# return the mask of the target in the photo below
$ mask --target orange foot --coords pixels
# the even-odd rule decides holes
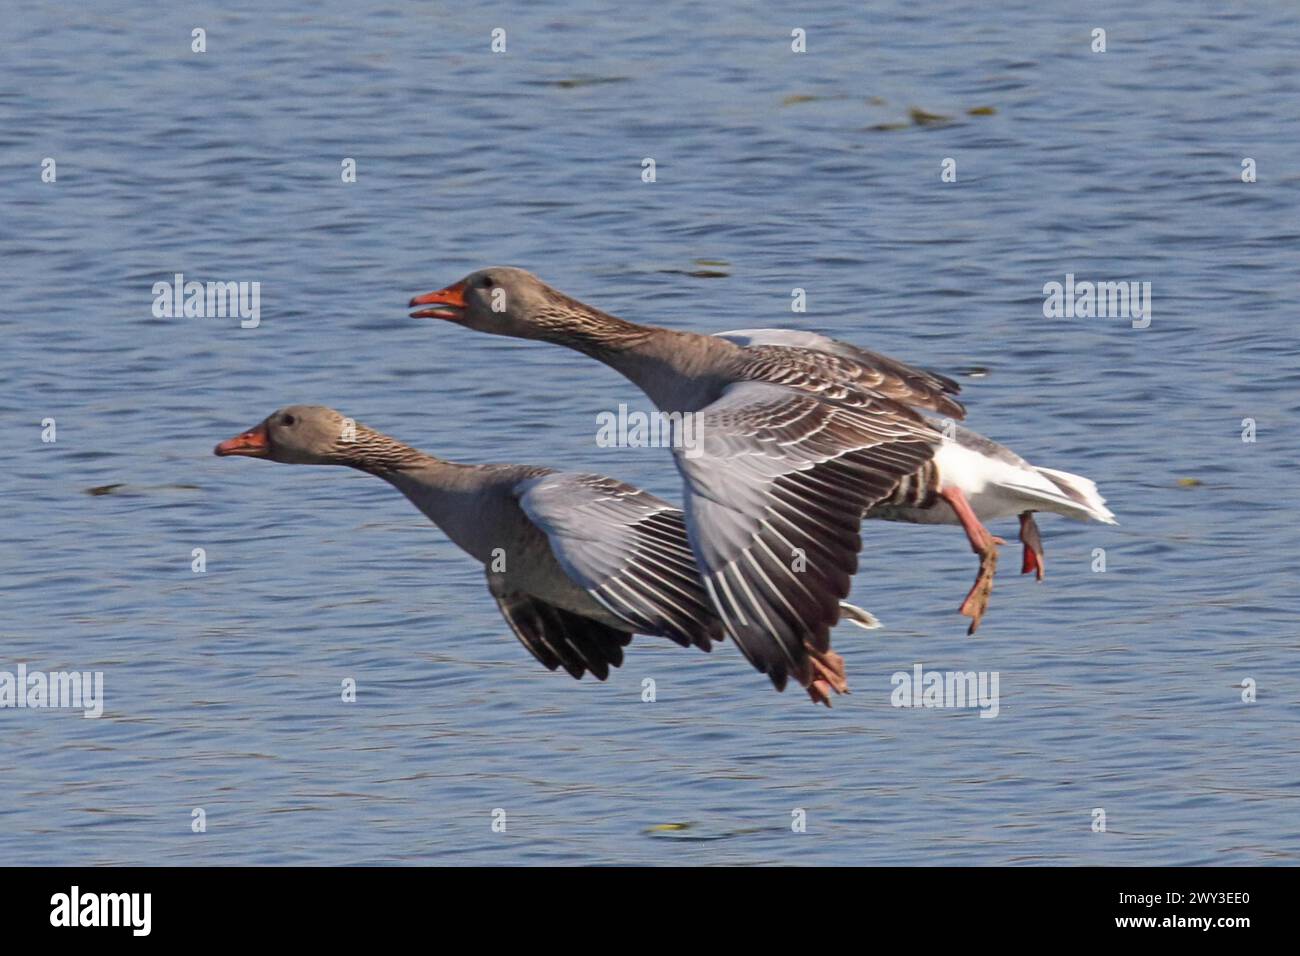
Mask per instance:
[[[980,553],[980,564],[976,580],[959,610],[961,614],[972,618],[968,631],[968,635],[974,634],[978,627],[987,608],[993,585],[993,581],[997,565],[998,553],[994,545],[1005,542],[998,538],[993,538],[988,549]]]
[[[830,696],[832,691],[839,694],[849,693],[844,662],[842,656],[830,650],[821,651],[805,640],[804,647],[807,652],[813,675],[812,680],[805,687],[812,701],[830,707]]]
[[[991,534],[982,524],[960,488],[951,487],[940,490],[939,495],[946,500],[966,532],[972,550],[981,560],[976,580],[959,610],[961,614],[973,618],[968,630],[968,635],[973,634],[978,627],[986,610],[993,583],[997,562],[997,546],[1006,544],[1004,540]]]
[[[814,680],[805,688],[814,704],[823,704],[828,707],[831,707],[830,698],[831,687],[825,680]]]

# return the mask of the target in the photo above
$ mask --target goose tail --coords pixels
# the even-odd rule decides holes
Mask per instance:
[[[847,621],[861,628],[871,630],[882,628],[881,622],[870,612],[847,602],[842,601],[839,603],[840,609],[840,623]]]
[[[1071,511],[1083,513],[1069,515],[1073,517],[1089,518],[1108,524],[1118,524],[1115,516],[1105,505],[1105,500],[1100,494],[1094,481],[1082,476],[1037,466],[1035,470],[1053,484],[1075,506]]]

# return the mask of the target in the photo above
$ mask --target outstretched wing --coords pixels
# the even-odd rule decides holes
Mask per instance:
[[[890,494],[901,477],[912,474],[932,456],[942,436],[917,416],[885,399],[859,395],[855,407],[827,402],[813,395],[762,382],[743,382],[729,386],[718,400],[698,413],[702,455],[678,446],[673,453],[685,481],[685,514],[691,542],[709,594],[729,633],[754,666],[782,690],[790,673],[806,686],[811,676],[806,642],[819,652],[829,650],[829,629],[838,621],[840,600],[848,595],[851,574],[856,573],[863,511]]]
[[[808,389],[799,379],[810,375],[827,383],[851,384],[914,407],[930,409],[958,419],[965,418],[965,407],[953,398],[960,390],[960,384],[950,378],[817,333],[780,329],[750,329],[717,333],[721,337],[747,349],[749,361],[759,373],[750,377]]]
[[[723,637],[721,625],[705,591],[689,543],[682,511],[655,496],[628,484],[599,475],[558,472],[522,481],[516,490],[521,507],[534,524],[546,534],[552,551],[568,576],[636,632],[668,637],[684,646],[694,645],[706,650]]]
[[[488,571],[486,575],[489,589],[498,604],[503,616],[521,643],[550,671],[561,667],[577,680],[587,671],[600,680],[607,680],[610,667],[619,667],[623,660],[623,648],[632,640],[632,634],[557,607],[526,593],[505,590],[500,576]]]

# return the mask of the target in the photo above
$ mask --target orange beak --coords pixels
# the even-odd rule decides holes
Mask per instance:
[[[432,305],[446,308],[429,308],[410,313],[411,318],[434,318],[448,320],[458,320],[466,306],[464,295],[465,289],[465,282],[459,282],[446,288],[412,298],[409,303],[409,307]]]
[[[270,454],[269,437],[264,422],[241,434],[222,442],[215,447],[214,454],[218,456],[243,456],[264,458]]]

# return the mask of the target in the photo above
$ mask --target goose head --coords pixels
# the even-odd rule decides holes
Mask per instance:
[[[277,410],[255,426],[217,445],[213,452],[218,456],[238,456],[262,458],[285,463],[314,464],[348,464],[355,455],[359,429],[356,423],[326,406],[292,405]]]
[[[451,286],[410,299],[409,307],[426,306],[409,314],[414,318],[433,318],[452,322],[486,333],[529,339],[546,339],[577,319],[585,307],[554,290],[530,272],[516,267],[491,267],[471,273]]]

